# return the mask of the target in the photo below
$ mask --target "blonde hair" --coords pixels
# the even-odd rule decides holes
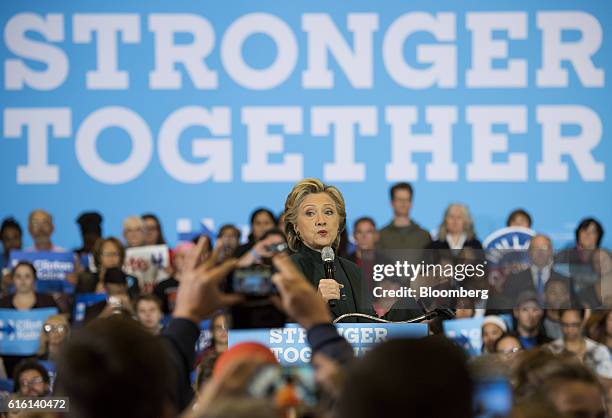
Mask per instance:
[[[464,232],[467,236],[467,240],[473,239],[475,235],[474,228],[474,223],[468,208],[467,206],[459,203],[451,203],[447,208],[444,213],[442,221],[439,228],[438,239],[442,241],[445,240],[448,232],[447,229],[446,220],[451,210],[455,207],[460,209],[464,219]]]
[[[134,225],[136,226],[144,232],[145,228],[144,222],[141,217],[134,215],[130,216],[129,216],[123,220],[123,227],[124,231],[128,226]]]
[[[48,353],[48,337],[45,331],[41,329],[39,341],[39,348],[37,354],[39,356],[43,356]],[[57,315],[52,315],[48,317],[43,326],[49,323],[50,320],[60,320],[64,326],[68,327],[67,328],[66,338],[70,337],[69,336],[70,330],[70,325],[68,320],[64,314],[55,314]]]
[[[339,229],[337,232],[337,236],[332,246],[337,249],[341,237],[341,233],[344,229],[346,224],[346,209],[344,200],[342,194],[336,187],[325,184],[318,179],[314,178],[307,178],[297,183],[293,188],[287,197],[285,204],[285,232],[287,239],[289,248],[294,251],[298,251],[300,238],[296,231],[299,208],[306,196],[310,194],[325,193],[333,200],[340,218],[339,223]]]

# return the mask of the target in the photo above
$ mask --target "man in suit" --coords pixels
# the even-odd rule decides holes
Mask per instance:
[[[504,297],[510,301],[515,307],[520,294],[526,291],[531,291],[535,293],[540,306],[544,305],[545,298],[544,296],[546,283],[552,280],[559,280],[569,283],[569,278],[553,271],[553,250],[552,241],[546,235],[538,234],[532,238],[529,246],[528,253],[531,262],[529,268],[518,273],[508,276],[506,282],[503,292]]]

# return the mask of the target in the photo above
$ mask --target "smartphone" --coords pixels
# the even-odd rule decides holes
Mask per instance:
[[[272,268],[264,265],[258,265],[249,267],[236,269],[230,279],[229,284],[229,292],[242,294],[247,296],[264,297],[278,293],[271,279],[272,275]]]
[[[109,296],[108,299],[108,303],[113,309],[117,309],[122,307],[122,304],[121,299],[115,296]]]

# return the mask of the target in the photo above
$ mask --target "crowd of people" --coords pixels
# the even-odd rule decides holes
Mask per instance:
[[[482,318],[480,356],[469,358],[462,347],[444,336],[438,319],[429,320],[429,338],[387,341],[357,360],[348,342],[337,333],[331,322],[345,313],[358,312],[387,321],[407,321],[432,308],[417,301],[391,297],[362,298],[371,266],[370,254],[401,250],[434,252],[437,263],[459,263],[471,252],[486,254],[466,204],[450,203],[434,236],[410,217],[415,193],[410,183],[397,183],[389,190],[393,220],[382,228],[370,217],[357,218],[348,234],[345,205],[339,190],[311,178],[296,184],[281,214],[261,207],[250,215],[250,232],[244,243],[237,225],[223,224],[215,235],[199,235],[170,249],[170,264],[159,271],[154,286],[145,286],[125,269],[126,249],[155,245],[167,245],[159,218],[150,213],[125,218],[122,237],[103,236],[103,214],[88,211],[77,218],[83,245],[74,251],[74,271],[66,276],[74,292],[37,292],[37,269],[28,260],[10,264],[11,251],[38,252],[68,252],[53,241],[53,215],[40,208],[29,214],[27,229],[34,245],[23,249],[23,229],[14,218],[5,218],[0,228],[2,274],[0,308],[22,311],[52,307],[58,310],[41,326],[39,351],[29,356],[3,355],[0,364],[0,377],[13,382],[11,392],[21,396],[69,396],[74,416],[85,417],[272,417],[279,416],[356,417],[403,416],[462,417],[483,416],[604,418],[612,402],[612,288],[612,257],[601,245],[605,228],[591,216],[578,221],[573,246],[554,250],[552,239],[538,230],[525,208],[510,212],[505,226],[534,230],[521,262],[510,262],[477,285],[492,292],[487,300],[454,299],[449,306],[455,318]],[[295,378],[278,378],[280,389],[258,390],[264,371],[279,364],[270,350],[258,343],[242,343],[228,349],[228,331],[233,321],[226,308],[244,302],[244,296],[230,291],[224,280],[234,269],[262,264],[275,267],[272,279],[279,293],[273,299],[274,307],[306,329],[316,386],[316,402],[295,399],[291,390]],[[506,383],[511,406],[496,416],[478,394],[491,381]],[[334,280],[326,277],[319,251],[329,245],[336,251]],[[75,302],[81,294],[106,295],[88,306],[82,319],[75,318]],[[206,345],[197,349],[201,322],[207,318],[210,337]],[[386,288],[398,288],[402,281],[388,280]],[[287,244],[287,252],[272,251],[277,244]],[[82,264],[83,256],[90,255],[92,263]],[[457,281],[449,280],[447,285],[457,287]]]

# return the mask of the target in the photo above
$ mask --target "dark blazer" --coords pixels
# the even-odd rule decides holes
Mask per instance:
[[[358,312],[373,315],[374,311],[371,307],[364,303],[367,289],[366,284],[363,282],[361,269],[355,264],[348,260],[342,257],[336,256],[334,263],[335,271],[335,280],[344,286],[340,293],[346,296],[343,300],[336,301],[336,306],[330,309],[335,318],[347,313],[353,313]],[[320,253],[301,244],[300,250],[290,256],[292,260],[310,283],[317,289],[320,280],[325,278],[324,266],[321,257]],[[355,319],[350,322],[357,322]]]
[[[504,298],[514,306],[520,294],[526,291],[530,291],[536,293],[533,277],[530,268],[529,268],[518,273],[507,276],[502,294],[503,293]],[[563,275],[551,270],[549,280],[560,280],[565,282],[568,284],[570,295],[569,295],[572,300],[574,292],[571,279]]]

